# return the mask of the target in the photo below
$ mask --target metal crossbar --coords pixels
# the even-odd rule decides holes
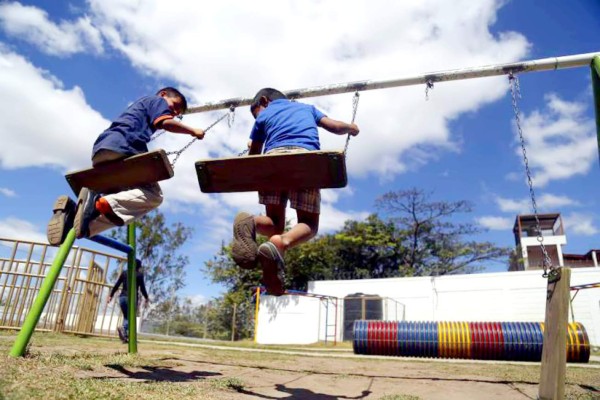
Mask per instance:
[[[556,57],[494,65],[434,72],[388,80],[368,80],[319,86],[307,88],[284,91],[287,96],[294,99],[313,97],[362,91],[423,84],[431,87],[434,83],[494,76],[532,72],[554,70],[589,66],[593,58],[600,55],[600,51],[598,52]],[[250,97],[237,97],[214,102],[210,102],[197,106],[188,108],[185,114],[189,114],[250,105],[254,99]]]

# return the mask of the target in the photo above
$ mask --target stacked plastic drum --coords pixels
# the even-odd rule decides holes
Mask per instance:
[[[355,320],[353,328],[353,346],[355,354],[440,358],[452,358],[494,360],[541,361],[544,324],[537,322],[427,322]],[[579,323],[569,323],[567,333],[567,361],[585,363],[589,361],[590,353],[590,344],[585,328]]]

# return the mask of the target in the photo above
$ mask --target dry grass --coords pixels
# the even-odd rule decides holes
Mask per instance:
[[[35,333],[26,357],[12,358],[7,355],[14,341],[15,332],[0,331],[0,399],[146,399],[150,400],[223,399],[246,399],[250,386],[258,384],[244,375],[248,370],[277,381],[292,373],[310,376],[323,376],[334,382],[372,378],[387,379],[387,371],[402,371],[394,379],[421,379],[425,381],[442,377],[465,377],[480,382],[497,382],[510,385],[536,386],[541,369],[535,364],[507,364],[437,362],[421,359],[407,361],[394,358],[384,359],[343,359],[331,357],[331,347],[313,346],[305,348],[312,353],[323,351],[322,358],[273,353],[231,351],[198,347],[185,347],[167,343],[140,342],[138,355],[127,355],[127,347],[115,340],[48,333]],[[568,367],[566,395],[568,399],[600,399],[600,369]],[[408,390],[395,394],[381,393],[380,397],[369,397],[384,400],[420,400]],[[301,346],[260,346],[250,342],[235,342],[236,347],[300,350]],[[342,354],[351,352],[351,346],[345,344],[337,348],[347,349]],[[210,345],[232,345],[231,343],[211,342]]]

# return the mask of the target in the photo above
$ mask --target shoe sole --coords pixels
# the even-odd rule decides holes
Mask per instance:
[[[47,237],[49,244],[54,246],[62,244],[67,234],[70,229],[69,224],[70,226],[69,216],[73,217],[73,212],[75,209],[75,202],[65,195],[58,197],[53,207],[53,214],[47,226]]]
[[[77,201],[76,208],[76,212],[74,220],[74,226],[77,239],[80,239],[86,237],[86,232],[83,231],[84,226],[84,222],[85,216],[83,204],[84,202],[90,194],[90,190],[86,188],[82,188],[79,194]]]
[[[263,277],[263,284],[265,285],[267,293],[275,296],[279,296],[285,293],[284,282],[284,271],[281,263],[277,261],[280,256],[277,249],[268,242],[261,245],[258,249],[258,260],[262,267]]]
[[[244,212],[241,212],[235,217],[233,231],[234,238],[231,249],[233,258],[237,265],[244,269],[252,269],[256,267],[258,246],[256,242],[256,230],[253,215]]]

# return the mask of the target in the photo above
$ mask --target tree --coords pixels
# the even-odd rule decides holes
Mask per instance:
[[[286,262],[289,287],[305,291],[309,280],[376,278],[398,276],[404,276],[403,267],[400,262],[406,249],[403,247],[399,232],[393,223],[381,220],[376,214],[372,214],[364,221],[346,221],[343,228],[336,233],[322,235],[315,239],[291,250],[286,255]]]
[[[482,268],[482,262],[488,261],[492,262],[505,261],[510,252],[507,248],[498,247],[488,242],[469,241],[464,238],[483,233],[483,229],[471,223],[456,223],[449,220],[461,213],[467,213],[472,211],[472,207],[469,202],[462,200],[453,202],[443,201],[430,201],[431,194],[419,189],[413,188],[408,190],[386,193],[376,201],[377,208],[388,214],[390,219],[402,233],[403,242],[407,250],[403,263],[411,274],[415,276],[434,275],[442,275],[462,272],[466,273],[475,271]]]
[[[155,305],[154,309],[158,311],[164,308],[158,307],[162,302],[169,302],[175,292],[184,286],[185,268],[189,263],[188,256],[177,253],[193,233],[193,229],[178,222],[167,226],[164,215],[160,211],[156,210],[140,218],[136,223],[136,242],[137,258],[141,259],[144,270],[146,286],[151,300]],[[127,229],[124,227],[111,231],[111,237],[123,242],[127,242]],[[150,311],[146,309],[142,317],[146,317]]]

